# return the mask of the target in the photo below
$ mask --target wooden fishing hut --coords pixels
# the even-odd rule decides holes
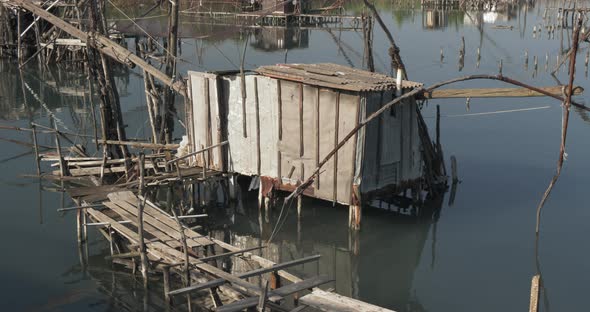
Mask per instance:
[[[215,73],[189,72],[189,87],[192,106],[187,109],[187,125],[190,147],[193,153],[210,146],[221,146],[195,156],[189,163],[195,166],[260,178],[260,200],[270,197],[273,190],[292,191],[306,179],[318,165],[359,122],[399,94],[422,85],[412,81],[397,81],[393,77],[334,64],[284,64],[261,67],[243,76],[235,72]],[[350,206],[351,227],[359,228],[361,204],[380,192],[418,184],[422,175],[422,158],[415,100],[411,99],[401,103],[355,134],[326,164],[313,184],[305,190],[304,195]]]

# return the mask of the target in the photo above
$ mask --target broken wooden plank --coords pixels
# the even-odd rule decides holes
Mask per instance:
[[[523,97],[546,96],[539,92],[524,88],[467,88],[465,89],[439,89],[419,94],[416,98],[423,99],[432,99],[455,98],[478,98],[501,97]],[[538,88],[557,96],[563,96],[563,86],[552,86],[550,87],[540,87]],[[584,89],[577,85],[574,89],[574,95],[579,95],[583,93]]]
[[[242,279],[255,276],[262,275],[262,274],[275,271],[289,267],[302,264],[309,262],[318,260],[320,257],[320,255],[312,256],[290,261],[283,263],[274,265],[270,267],[257,269],[243,273],[237,275],[238,278]],[[206,289],[220,286],[227,282],[229,282],[221,278],[210,281],[206,283],[195,285],[171,291],[169,294],[174,295],[184,294],[190,292]]]
[[[258,250],[264,248],[266,248],[266,246],[256,246],[258,247],[253,247],[241,250],[234,251],[206,257],[201,257],[200,256],[199,261],[205,263],[208,261],[224,258],[231,257],[231,256],[246,253],[251,251]],[[170,265],[170,267],[181,265],[184,263],[175,263]]]
[[[268,293],[268,301],[277,302],[289,295],[325,284],[333,281],[333,279],[326,275],[319,275],[302,281],[297,283],[290,284],[279,288]],[[254,297],[250,297],[233,303],[227,304],[217,309],[216,311],[230,312],[239,311],[247,308],[254,307],[259,303],[259,295]]]

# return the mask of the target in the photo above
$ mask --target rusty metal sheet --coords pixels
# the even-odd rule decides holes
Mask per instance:
[[[320,63],[318,64],[281,64],[260,67],[254,71],[262,75],[279,79],[305,83],[306,84],[336,89],[360,92],[371,91],[392,90],[396,90],[396,82],[395,78],[381,74],[352,68],[336,64],[326,63]],[[405,90],[421,87],[423,83],[402,80],[402,88]]]

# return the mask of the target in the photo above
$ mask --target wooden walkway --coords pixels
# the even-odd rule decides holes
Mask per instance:
[[[191,279],[195,284],[176,290],[165,290],[165,297],[173,297],[206,290],[211,292],[218,288],[223,288],[224,299],[219,302],[211,302],[217,311],[241,311],[246,308],[263,306],[271,307],[280,311],[294,311],[281,305],[287,296],[309,290],[332,281],[330,277],[323,275],[316,276],[306,279],[300,279],[283,270],[290,267],[318,260],[320,255],[307,257],[277,264],[251,254],[252,249],[242,250],[223,242],[200,234],[183,225],[181,229],[175,219],[153,203],[129,191],[124,190],[110,193],[102,203],[107,209],[96,208],[94,203],[83,202],[84,209],[94,225],[104,226],[126,239],[130,250],[139,246],[140,240],[138,232],[138,206],[141,201],[145,201],[143,220],[144,237],[147,253],[152,269],[157,270],[166,266],[182,276],[186,257],[183,247],[181,230],[183,231],[189,251],[188,255]],[[258,263],[261,268],[246,272],[234,274],[225,271],[210,263],[212,260],[233,256],[241,256]],[[248,278],[261,276],[268,273],[282,276],[293,283],[282,286],[276,283],[273,289],[262,288],[248,281]],[[318,304],[312,300],[305,306],[316,307],[324,311],[337,311],[324,308],[326,304]],[[207,257],[203,251],[209,250],[213,251],[216,247],[227,252]],[[69,194],[76,195],[87,193],[71,189]],[[126,257],[126,254],[116,255],[112,258]],[[138,257],[136,253],[130,252],[131,257]],[[365,311],[387,311],[385,310],[361,310]],[[298,306],[297,311],[303,308]]]

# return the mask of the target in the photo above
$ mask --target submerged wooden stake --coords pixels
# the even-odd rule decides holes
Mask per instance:
[[[37,173],[40,177],[41,173],[40,165],[39,148],[37,138],[37,134],[35,125],[31,124],[31,127],[33,131],[33,136],[34,150],[36,162]]]
[[[530,299],[529,312],[538,312],[538,306],[539,292],[540,286],[539,288],[540,280],[540,275],[534,275],[532,279],[531,284]]]
[[[170,289],[170,267],[168,266],[164,266],[162,267],[163,277],[163,283],[165,302],[168,304],[172,303],[171,302],[171,296],[169,295]]]
[[[457,171],[457,163],[455,155],[451,156],[451,163],[452,179],[452,183],[455,184],[459,182]]]
[[[57,127],[55,122],[52,118],[51,121],[55,130],[55,140],[57,152],[59,160],[60,174],[62,177],[67,175],[67,170],[64,159],[62,155],[61,146],[58,133],[57,132]]]
[[[145,196],[145,182],[144,178],[145,174],[144,172],[145,168],[145,155],[142,153],[140,153],[138,167],[139,165],[139,192],[141,196],[138,200],[138,210],[137,217],[139,244],[139,249],[141,264],[141,271],[144,282],[144,288],[148,288],[148,260],[146,250],[146,246],[144,240],[144,226],[143,222],[144,204],[144,200],[140,199]]]

